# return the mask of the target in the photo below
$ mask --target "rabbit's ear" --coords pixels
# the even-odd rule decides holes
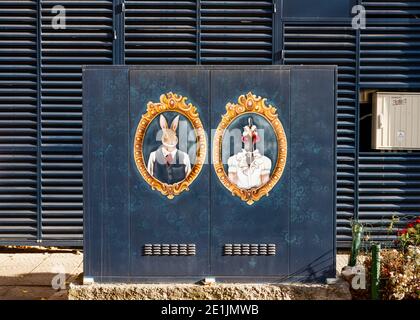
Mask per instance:
[[[168,124],[166,119],[163,115],[162,113],[160,116],[160,125],[162,129],[168,129]]]
[[[171,127],[172,130],[175,131],[176,131],[177,127],[178,127],[179,119],[179,115],[177,115],[172,122]]]

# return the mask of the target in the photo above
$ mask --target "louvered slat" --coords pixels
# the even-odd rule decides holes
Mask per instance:
[[[127,64],[195,64],[197,60],[197,2],[180,0],[170,1],[138,1],[126,0],[125,23],[125,60]]]
[[[20,152],[16,151],[12,152],[0,151],[0,240],[36,240],[37,236],[37,164],[36,152]]]
[[[362,88],[395,90],[399,89],[416,88],[420,88],[420,25],[401,24],[392,26],[383,24],[373,25],[368,24],[367,29],[362,31],[361,38],[360,84]]]
[[[368,0],[364,0],[361,4],[365,7],[368,21],[378,19],[418,19],[420,15],[420,1],[416,0],[400,1],[395,1],[391,0],[385,1]]]
[[[36,45],[37,23],[37,0],[27,1],[0,0],[0,146],[37,146],[37,140],[37,60]]]
[[[361,30],[360,69],[360,85],[362,89],[400,90],[420,88],[420,26],[419,21],[420,1],[362,1],[367,11],[367,29]],[[396,239],[396,230],[404,225],[409,217],[419,216],[420,198],[420,152],[404,153],[391,153],[376,152],[361,153],[359,168],[359,220],[367,225],[367,233],[371,240],[378,241],[390,241]],[[388,229],[393,216],[402,220],[395,224],[393,229]],[[386,23],[380,20],[387,19]]]
[[[36,157],[37,135],[37,55],[36,51],[37,19],[37,0],[28,1],[0,0],[0,146],[2,150],[0,154],[0,240],[12,242],[16,240],[37,240],[37,161]],[[34,151],[18,151],[23,148]]]
[[[59,239],[81,240],[83,236],[83,220],[82,167],[82,155],[78,152],[73,152],[43,151],[42,156],[41,180],[42,186],[42,236],[44,240]]]
[[[338,65],[338,95],[337,118],[337,236],[338,242],[347,241],[351,238],[350,218],[353,218],[355,210],[354,206],[355,178],[356,169],[355,164],[355,135],[356,93],[356,44],[355,31],[351,27],[335,25],[319,25],[285,24],[284,29],[284,63],[288,65]]]
[[[367,11],[367,28],[361,31],[361,50],[360,83],[362,88],[377,89],[387,89],[391,90],[413,88],[420,88],[420,1],[362,1]],[[377,22],[386,18],[386,23]]]
[[[103,64],[113,64],[113,0],[89,0],[81,1],[69,0],[61,1],[41,0],[42,25],[41,44],[42,49],[41,82],[41,143],[42,147],[41,166],[41,223],[42,239],[47,240],[81,240],[83,235],[82,178],[81,158],[82,154],[82,65]],[[51,10],[57,5],[64,6],[66,14],[66,29],[53,29],[52,20],[55,15]],[[68,151],[63,151],[68,147],[73,147]]]
[[[336,223],[338,245],[342,247],[342,242],[351,241],[351,228],[350,223],[351,219],[354,219],[355,209],[355,202],[354,195],[356,187],[355,182],[355,175],[356,171],[354,154],[338,153],[337,158],[337,193],[336,208],[337,212]]]
[[[112,64],[113,60],[112,50],[113,34],[113,7],[112,0],[87,0],[83,1],[69,0],[58,1],[42,0],[42,25],[41,44],[42,48],[41,107],[41,140],[42,146],[71,146],[82,147],[82,93],[81,82],[82,78],[81,66],[96,64]],[[52,22],[56,15],[52,11],[56,5],[64,6],[66,15],[66,29],[54,29]]]
[[[366,232],[371,241],[388,241],[396,239],[396,230],[403,227],[411,217],[420,216],[420,153],[406,154],[408,153],[373,153],[361,153],[360,157],[359,172],[360,185],[359,193],[360,203],[359,220],[367,226]],[[393,217],[400,218],[399,222],[395,223],[394,228],[389,229],[390,224]]]
[[[201,48],[200,57],[201,64],[272,64],[272,29],[273,23],[272,19],[273,7],[272,1],[243,1],[233,0],[231,1],[201,0],[200,23],[200,44]]]

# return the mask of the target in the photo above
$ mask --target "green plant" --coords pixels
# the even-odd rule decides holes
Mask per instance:
[[[352,243],[351,254],[349,264],[349,266],[355,266],[357,262],[357,256],[359,255],[361,243],[362,241],[363,230],[364,228],[362,224],[357,221],[352,221]]]

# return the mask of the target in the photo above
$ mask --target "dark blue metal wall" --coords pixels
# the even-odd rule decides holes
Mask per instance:
[[[359,104],[359,90],[420,90],[420,1],[320,0],[217,1],[211,0],[184,1],[82,0],[24,0],[20,1],[0,0],[0,244],[27,244],[82,245],[83,228],[81,66],[91,64],[338,64],[339,71],[338,125],[337,129],[338,149],[337,237],[339,246],[348,246],[350,239],[349,219],[356,217],[367,224],[370,239],[381,241],[393,239],[398,222],[391,231],[387,229],[393,216],[404,218],[420,214],[420,152],[377,152],[369,148],[370,135],[360,118],[369,114],[370,104]],[[368,11],[367,30],[354,30],[351,26],[351,6],[362,3]],[[67,10],[67,29],[57,31],[51,25],[54,5],[63,5]]]
[[[335,139],[336,67],[240,66],[163,66],[100,67],[94,66],[84,68],[83,94],[85,110],[84,114],[85,234],[85,276],[97,282],[128,281],[171,281],[175,278],[196,282],[207,276],[216,276],[218,281],[285,281],[322,281],[335,275]],[[207,156],[210,160],[216,151],[210,141],[216,141],[214,129],[222,122],[221,116],[227,112],[226,104],[252,89],[257,96],[267,97],[267,105],[275,106],[284,131],[287,144],[276,137],[270,124],[257,126],[265,132],[264,155],[270,157],[274,167],[276,162],[286,161],[284,171],[276,185],[273,172],[271,183],[275,184],[268,194],[251,205],[231,193],[221,182],[212,163],[206,162],[188,190],[169,200],[147,182],[137,170],[135,154],[142,153],[146,160],[150,152],[161,144],[156,139],[153,122],[147,125],[146,139],[137,141],[138,125],[147,121],[143,116],[149,101],[158,101],[162,93],[173,92],[181,94],[196,107],[207,137]],[[227,128],[243,128],[242,122],[252,115],[257,122],[258,112],[245,112]],[[286,148],[287,159],[274,159],[278,148]],[[140,144],[143,148],[134,150],[134,144]],[[229,157],[231,148],[223,148]],[[223,133],[228,140],[231,134]]]

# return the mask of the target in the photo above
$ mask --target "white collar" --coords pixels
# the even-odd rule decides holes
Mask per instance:
[[[172,157],[175,157],[177,150],[178,149],[176,149],[171,152],[170,152],[164,147],[162,147],[162,152],[164,156],[165,157],[169,155],[170,153]]]
[[[256,149],[252,152],[253,156],[259,156],[260,154],[259,150],[257,149]],[[244,149],[242,149],[242,154],[245,155],[248,153],[251,153],[249,152],[248,152]]]

